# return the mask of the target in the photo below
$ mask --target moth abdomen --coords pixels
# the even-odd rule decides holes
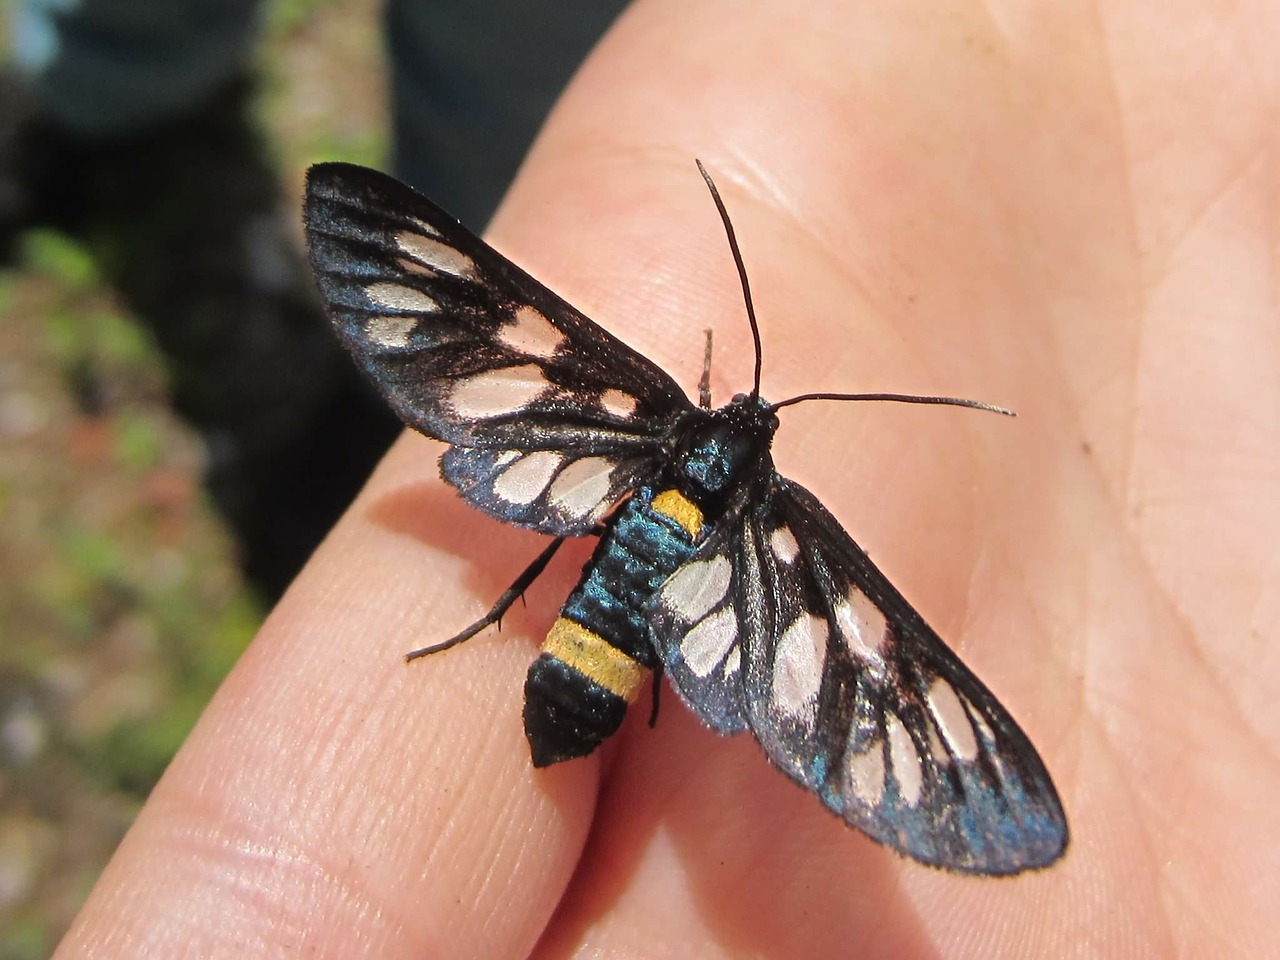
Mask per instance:
[[[673,489],[656,494],[644,487],[618,511],[544,641],[543,651],[530,667],[525,686],[524,723],[535,766],[543,766],[588,754],[620,727],[628,706],[659,659],[649,635],[648,604],[661,584],[692,555],[703,517],[697,507]]]
[[[629,699],[605,686],[553,653],[543,652],[531,665],[526,679],[523,718],[534,767],[541,767],[587,755],[622,726]]]

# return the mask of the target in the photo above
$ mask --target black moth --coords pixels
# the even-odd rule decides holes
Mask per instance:
[[[323,163],[308,174],[305,217],[310,259],[333,322],[352,355],[408,426],[448,444],[440,471],[465,499],[491,516],[556,538],[484,618],[452,639],[409,656],[443,650],[495,622],[540,573],[565,537],[598,534],[599,544],[530,670],[525,691],[525,726],[537,767],[587,754],[616,729],[649,670],[664,672],[689,708],[721,735],[750,730],[775,764],[850,824],[918,861],[965,873],[1008,874],[1052,864],[1065,850],[1068,829],[1054,786],[1032,744],[997,700],[942,642],[811,493],[776,472],[769,451],[780,407],[805,399],[856,397],[817,393],[770,405],[759,396],[760,341],[744,270],[724,205],[705,171],[741,276],[756,349],[755,385],[723,407],[711,410],[706,373],[696,407],[668,374],[596,325],[414,190],[374,170]],[[890,397],[983,407],[966,400]]]

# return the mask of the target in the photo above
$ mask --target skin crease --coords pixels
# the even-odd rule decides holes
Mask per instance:
[[[957,877],[909,863],[843,826],[771,768],[748,737],[724,741],[702,729],[668,689],[656,731],[638,708],[605,755],[534,772],[519,723],[522,676],[590,546],[560,558],[503,627],[443,656],[403,666],[399,654],[448,635],[480,614],[545,542],[469,510],[435,476],[439,444],[406,435],[273,614],[150,799],[57,956],[726,957],[1262,956],[1278,942],[1276,837],[1280,835],[1276,630],[1280,593],[1272,545],[1280,534],[1280,342],[1276,339],[1275,60],[1266,53],[1261,5],[740,3],[658,0],[637,5],[596,52],[554,115],[488,235],[502,250],[696,391],[705,326],[716,329],[715,401],[750,387],[750,343],[728,248],[692,158],[708,164],[732,213],[762,317],[766,398],[822,389],[952,393],[1015,407],[1017,421],[969,411],[876,404],[812,404],[785,411],[774,454],[781,470],[811,487],[1025,726],[1057,781],[1074,833],[1066,859],[1049,871],[1004,881]]]

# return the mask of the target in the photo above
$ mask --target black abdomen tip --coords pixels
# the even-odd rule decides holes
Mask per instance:
[[[625,717],[627,706],[626,700],[550,654],[542,653],[530,666],[525,685],[524,723],[534,766],[539,768],[563,761],[588,755],[605,739],[617,731]]]

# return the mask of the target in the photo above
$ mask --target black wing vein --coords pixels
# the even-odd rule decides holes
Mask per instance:
[[[442,473],[470,502],[501,520],[559,535],[584,533],[628,490],[656,473],[665,457],[664,442],[676,417],[692,405],[669,375],[591,321],[412,189],[378,172],[344,164],[322,164],[308,174],[305,220],[310,258],[331,317],[349,351],[407,425],[452,445],[442,460]]]

